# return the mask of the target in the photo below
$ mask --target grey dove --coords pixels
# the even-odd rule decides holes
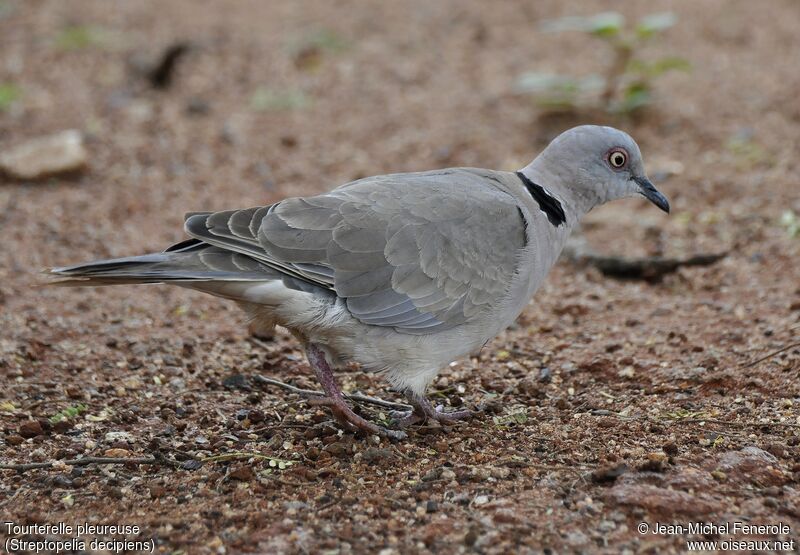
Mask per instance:
[[[166,283],[201,291],[237,302],[261,331],[280,325],[291,331],[301,344],[326,396],[313,399],[316,404],[328,406],[336,420],[346,429],[397,438],[406,437],[402,430],[385,428],[358,416],[347,404],[335,380],[332,370],[354,360],[365,370],[382,372],[394,388],[404,392],[414,410],[394,416],[398,428],[429,419],[449,422],[472,415],[471,411],[447,412],[426,400],[425,391],[440,370],[452,361],[477,350],[514,321],[543,282],[575,225],[590,209],[612,200],[641,194],[667,213],[669,202],[647,179],[639,147],[629,135],[611,127],[579,126],[557,136],[533,162],[516,172],[463,168],[375,176],[354,181],[317,196],[289,198],[268,206],[217,212],[188,213],[184,230],[192,238],[153,254],[92,262],[49,270],[61,285],[102,285],[144,283]]]

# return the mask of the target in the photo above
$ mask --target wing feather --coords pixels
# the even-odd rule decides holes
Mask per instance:
[[[244,272],[263,265],[315,287],[329,290],[345,300],[352,316],[367,324],[392,327],[401,332],[412,334],[431,333],[463,324],[501,301],[516,271],[520,249],[525,246],[525,223],[514,199],[495,185],[513,174],[458,168],[441,171],[381,176],[356,181],[319,196],[287,199],[274,205],[241,210],[189,215],[186,221],[186,232],[203,242],[239,253],[229,260]],[[188,241],[179,248],[195,248]]]

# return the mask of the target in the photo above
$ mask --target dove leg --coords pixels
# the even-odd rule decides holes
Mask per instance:
[[[434,407],[425,396],[406,390],[406,396],[413,409],[412,411],[396,413],[393,414],[397,422],[398,426],[403,427],[431,420],[446,424],[469,418],[474,415],[473,411],[468,410],[464,410],[449,412],[445,412],[441,405]]]
[[[336,382],[335,378],[322,350],[312,343],[307,346],[306,352],[309,363],[313,370],[326,395],[322,397],[310,398],[307,402],[312,405],[328,407],[336,420],[344,429],[354,432],[361,431],[395,439],[403,439],[408,436],[402,431],[391,430],[377,425],[355,414],[345,400]]]

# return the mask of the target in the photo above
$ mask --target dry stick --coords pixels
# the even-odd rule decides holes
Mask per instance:
[[[55,461],[19,464],[0,463],[0,470],[15,470],[21,472],[33,469],[47,468],[51,468],[58,462],[70,466],[83,466],[91,464],[107,465],[108,464],[143,464],[158,465],[163,464],[170,465],[174,465],[173,461],[151,457],[86,457],[79,459],[72,459],[61,461]]]
[[[750,362],[740,365],[739,368],[748,368],[757,365],[757,364],[775,356],[784,352],[792,348],[800,346],[800,342],[796,342],[764,356],[760,358]]]
[[[661,423],[707,423],[744,428],[753,427],[757,428],[761,427],[770,426],[796,428],[800,429],[800,424],[796,424],[787,422],[767,422],[763,423],[755,422],[731,422],[715,419],[691,418],[684,419],[669,419],[653,420],[654,422]]]
[[[377,398],[360,394],[351,394],[343,393],[344,397],[352,401],[367,403],[386,408],[407,411],[413,408],[409,405],[387,401]],[[264,384],[277,386],[297,394],[305,396],[324,396],[324,393],[319,391],[299,388],[277,380],[259,375],[254,375],[255,381]]]

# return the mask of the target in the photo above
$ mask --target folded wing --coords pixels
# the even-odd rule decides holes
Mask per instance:
[[[186,222],[187,233],[208,244],[242,254],[284,274],[317,288],[328,289],[344,300],[353,316],[365,324],[391,327],[402,333],[423,334],[440,331],[468,322],[503,299],[517,267],[519,250],[525,246],[525,223],[513,198],[492,185],[497,174],[486,170],[454,169],[434,172],[380,176],[350,183],[329,193],[313,197],[287,199],[271,206],[243,210],[189,215]]]

